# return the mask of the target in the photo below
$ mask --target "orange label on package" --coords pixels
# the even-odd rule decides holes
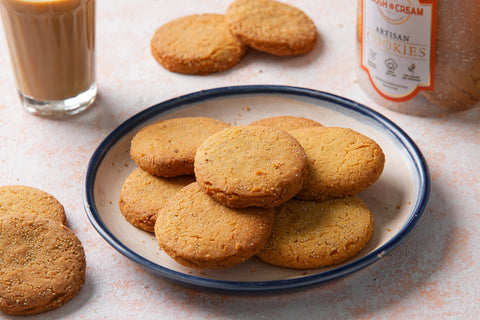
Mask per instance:
[[[412,98],[421,90],[433,90],[433,84],[435,45],[436,1],[428,0],[361,0],[362,17],[361,65],[366,71],[374,88],[385,98],[394,101],[406,101]]]

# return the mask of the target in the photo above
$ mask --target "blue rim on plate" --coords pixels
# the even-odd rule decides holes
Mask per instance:
[[[377,261],[400,244],[412,230],[421,217],[427,206],[431,187],[428,166],[421,152],[412,139],[401,129],[391,121],[379,113],[354,101],[328,93],[299,87],[262,85],[224,87],[201,91],[178,97],[155,105],[142,111],[125,121],[110,133],[96,149],[89,162],[85,179],[83,193],[85,210],[91,223],[98,233],[111,245],[122,254],[151,272],[165,278],[181,284],[208,289],[216,289],[235,292],[262,292],[289,289],[324,283],[359,270]],[[364,256],[352,262],[327,271],[298,278],[267,281],[228,281],[204,278],[170,269],[144,258],[126,246],[107,228],[102,220],[95,202],[94,187],[98,167],[109,150],[121,137],[130,132],[143,123],[153,118],[184,106],[202,102],[211,99],[234,97],[244,95],[267,95],[294,96],[299,99],[312,99],[318,101],[323,101],[335,105],[345,113],[352,113],[359,116],[368,118],[387,132],[401,145],[413,164],[413,169],[418,177],[417,185],[419,192],[416,203],[414,203],[407,222],[397,234],[385,244]]]

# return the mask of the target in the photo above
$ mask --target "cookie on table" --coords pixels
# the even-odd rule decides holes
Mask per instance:
[[[197,181],[204,191],[226,206],[240,208],[254,206],[266,208],[276,206],[292,198],[302,187],[306,174],[307,167],[305,151],[298,141],[285,131],[270,127],[256,126],[237,126],[222,130],[206,139],[198,149],[195,159],[195,173]]]
[[[195,182],[187,186],[178,192],[165,207],[160,210],[155,227],[155,232],[160,248],[179,263],[192,268],[204,269],[225,268],[246,261],[260,251],[268,240],[272,232],[274,221],[274,208],[253,208],[234,209],[221,205],[201,190],[200,186]]]
[[[0,217],[0,311],[14,315],[30,315],[46,312],[58,308],[77,295],[84,283],[86,266],[84,250],[80,241],[71,230],[59,222],[31,213],[16,213]]]
[[[312,19],[299,9],[288,4],[272,0],[235,0],[228,8],[224,16],[231,31],[241,39],[247,45],[258,50],[279,56],[289,56],[303,54],[310,52],[316,44],[317,40],[317,31]]]
[[[238,63],[246,52],[247,46],[234,35],[230,32],[223,15],[217,14],[197,14],[179,18],[167,23],[156,30],[151,41],[151,50],[152,54],[157,61],[169,71],[186,74],[199,74],[201,75],[224,71],[231,68]]]
[[[383,171],[385,160],[385,156],[380,146],[373,140],[349,128],[333,127],[310,127],[289,131],[300,143],[305,150],[308,164],[307,175],[304,184],[297,197],[307,200],[325,200],[330,198],[347,196],[356,194],[373,184],[380,176]]]
[[[53,196],[46,192],[33,187],[20,185],[8,185],[0,187],[0,217],[14,213],[32,213],[52,219],[64,224],[67,222],[64,208],[60,202]]]
[[[230,126],[230,125],[222,121],[206,117],[186,117],[182,118],[176,118],[160,121],[142,128],[132,139],[130,153],[131,157],[139,167],[153,175],[165,177],[171,177],[181,175],[190,175],[194,173],[194,159],[196,150],[205,139],[214,133]]]
[[[322,127],[323,125],[316,121],[308,118],[296,116],[273,116],[275,117],[263,118],[255,121],[249,124],[251,125],[260,126],[265,126],[274,127],[285,131],[289,131],[305,127],[312,126],[318,126]]]
[[[271,237],[261,252],[257,254],[260,259],[272,265],[300,269],[308,269],[324,267],[339,264],[357,255],[368,243],[372,236],[374,228],[373,216],[370,211],[360,199],[355,196],[333,199],[321,202],[300,200],[295,198],[278,207],[275,220],[274,229]]]
[[[153,233],[158,210],[165,205],[172,196],[183,187],[195,181],[194,175],[164,178],[151,175],[140,168],[136,168],[128,177],[125,181],[121,190],[119,204],[120,210],[128,222],[136,227]]]

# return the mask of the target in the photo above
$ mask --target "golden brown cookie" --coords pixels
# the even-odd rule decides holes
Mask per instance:
[[[77,294],[84,284],[86,264],[84,250],[79,240],[72,231],[59,222],[32,213],[17,213],[0,217],[0,311],[14,315],[28,315],[40,313],[55,309],[63,305]]]
[[[277,208],[274,229],[271,237],[262,251],[257,256],[263,261],[273,265],[301,269],[319,268],[341,263],[355,256],[365,247],[372,237],[374,227],[372,214],[362,201],[355,196],[343,198],[333,199],[322,202],[293,199]]]
[[[8,185],[0,187],[0,217],[3,216],[15,213],[34,213],[57,221],[63,224],[67,223],[64,208],[55,197],[43,191],[33,187],[20,185]]]
[[[342,197],[356,194],[373,184],[380,176],[384,168],[385,156],[379,145],[373,140],[351,129],[338,127],[309,127],[295,130],[289,132],[300,142],[306,153],[308,164],[308,173],[303,186],[297,197],[307,200],[323,200],[335,197]]]
[[[303,149],[296,139],[286,132],[275,128],[258,126],[236,126],[221,131],[207,138],[198,149],[195,159],[195,175],[202,189],[221,203],[230,207],[244,208],[249,206],[268,207],[277,206],[294,196],[301,188],[306,175],[306,157]]]
[[[155,233],[160,247],[169,255],[179,263],[186,266],[202,269],[219,268],[226,268],[245,261],[260,251],[268,240],[272,232],[274,220],[274,208],[265,209],[257,208],[234,209],[223,206],[204,193],[197,183],[192,183],[179,191],[159,213],[155,227]]]
[[[230,32],[223,15],[215,14],[197,14],[176,19],[164,25],[157,29],[151,41],[151,51],[155,59],[163,66],[170,71],[187,74],[207,74],[224,71],[231,68],[238,63],[245,53],[247,49],[246,45]]]
[[[296,116],[273,116],[275,117],[264,118],[250,123],[250,125],[261,126],[265,126],[274,127],[281,130],[288,131],[310,126],[324,126],[316,121],[308,118]]]
[[[205,139],[214,133],[230,126],[230,125],[222,121],[206,117],[186,117],[184,118],[175,118],[158,122],[142,128],[132,139],[130,153],[131,157],[136,163],[140,167],[151,174],[166,177],[171,177],[179,175],[190,175],[194,173],[194,159],[196,150]]]
[[[255,49],[279,56],[287,56],[303,54],[310,52],[314,47],[317,41],[317,33],[316,28],[312,20],[301,10],[285,3],[271,0],[235,0],[228,8],[225,15],[225,19],[231,31],[241,39],[245,43]]]
[[[164,178],[151,175],[140,168],[136,168],[125,181],[120,194],[119,207],[126,220],[134,226],[149,232],[154,232],[154,228],[158,210],[165,205],[172,196],[183,187],[195,181],[194,175],[186,176],[181,176],[169,178]]]

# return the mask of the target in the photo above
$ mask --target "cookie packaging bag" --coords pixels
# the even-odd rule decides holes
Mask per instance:
[[[357,76],[358,82],[364,91],[371,96],[374,101],[387,108],[403,113],[420,116],[439,116],[480,106],[480,0],[358,0],[357,27],[358,61]]]

